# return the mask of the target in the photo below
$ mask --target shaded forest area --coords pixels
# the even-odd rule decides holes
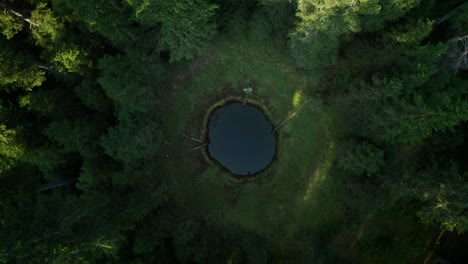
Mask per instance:
[[[52,0],[0,0],[0,263],[423,263],[430,253],[431,259],[453,263],[465,262],[468,212],[468,5],[464,0]],[[289,77],[298,80],[304,102],[320,106],[333,121],[328,130],[333,142],[333,153],[326,161],[331,191],[324,191],[334,203],[316,214],[300,213],[281,207],[285,214],[299,217],[284,233],[275,233],[276,225],[264,225],[266,232],[255,229],[264,222],[252,218],[227,223],[223,217],[198,213],[177,195],[175,180],[209,175],[213,172],[205,163],[183,173],[172,167],[188,168],[198,154],[178,151],[183,147],[172,139],[182,137],[191,117],[205,114],[193,98],[214,96],[210,89],[203,90],[204,76],[218,76],[221,67],[209,68],[209,64],[253,65],[264,56],[265,71],[254,75],[241,69],[237,73],[225,71],[226,78],[217,80],[226,91],[243,83],[261,87],[285,74],[283,89],[261,90],[255,99],[270,107],[274,116],[285,107],[282,100],[295,92],[286,90]],[[268,187],[262,183],[222,183],[232,200],[242,200],[242,189]],[[301,141],[309,137],[303,125],[303,137],[286,146],[293,156],[318,156]],[[308,107],[288,122],[314,123]],[[291,170],[278,159],[266,173],[287,174]],[[433,244],[440,232],[449,233],[443,246]],[[279,184],[269,191],[290,197]],[[172,118],[177,111],[194,114],[183,119]],[[311,130],[309,140],[323,141],[319,133]],[[298,174],[292,173],[284,178],[294,178]],[[288,136],[295,130],[286,128]],[[221,207],[230,209],[228,202]]]

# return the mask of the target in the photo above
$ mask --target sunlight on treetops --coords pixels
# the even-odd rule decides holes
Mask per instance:
[[[111,253],[116,250],[116,248],[114,244],[113,246],[112,240],[100,239],[99,239],[93,243],[94,245],[95,246],[102,249],[103,250],[107,253]]]

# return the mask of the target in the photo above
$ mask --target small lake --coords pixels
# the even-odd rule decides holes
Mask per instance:
[[[216,160],[235,175],[243,176],[255,174],[268,166],[273,160],[275,153],[275,146],[276,142],[272,126],[261,111],[252,106],[244,106],[240,103],[233,103],[217,109],[212,114],[209,121],[209,141],[208,150],[212,158]]]

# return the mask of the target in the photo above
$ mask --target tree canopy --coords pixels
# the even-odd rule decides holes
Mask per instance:
[[[429,255],[445,263],[456,263],[467,254],[460,251],[450,257],[433,237],[451,232],[447,239],[455,244],[467,237],[468,219],[468,5],[462,0],[157,0],[0,0],[0,263],[419,263]],[[234,99],[260,108],[275,129],[276,155],[269,167],[247,178],[237,178],[209,155],[208,111]],[[243,88],[251,87],[253,92],[246,96]]]

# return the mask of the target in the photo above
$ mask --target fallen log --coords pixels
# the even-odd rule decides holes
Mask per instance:
[[[208,145],[208,143],[201,145],[191,149],[191,150],[188,151],[191,152],[204,147]]]
[[[273,133],[277,130],[282,126],[289,120],[298,113],[296,112],[298,111],[295,111],[286,118],[277,126],[273,129],[272,133]]]

